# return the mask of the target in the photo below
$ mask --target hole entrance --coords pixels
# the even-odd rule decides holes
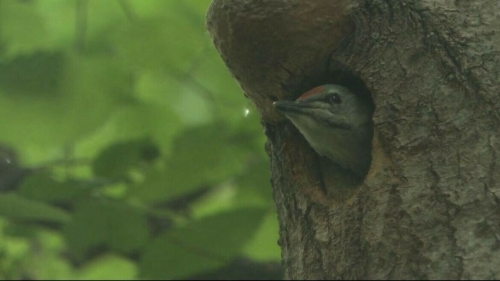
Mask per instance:
[[[304,78],[300,86],[295,87],[296,92],[293,92],[293,96],[297,97],[315,87],[327,84],[336,84],[347,88],[364,101],[367,106],[363,109],[369,111],[370,121],[367,125],[351,127],[350,131],[343,132],[335,138],[332,137],[332,151],[336,151],[337,155],[341,155],[349,159],[343,158],[332,159],[338,156],[330,158],[318,155],[318,168],[321,170],[323,187],[329,197],[337,201],[343,201],[353,196],[365,180],[372,163],[372,159],[373,123],[371,119],[375,110],[375,107],[371,93],[365,83],[357,76],[349,71],[337,69],[337,70],[322,74],[317,73]],[[336,136],[335,128],[332,128],[331,136]],[[344,135],[351,135],[352,137],[347,139],[343,139]],[[329,140],[323,140],[328,145]],[[355,167],[352,171],[349,167]],[[358,173],[361,169],[364,173]],[[363,167],[360,169],[355,169],[358,167]]]

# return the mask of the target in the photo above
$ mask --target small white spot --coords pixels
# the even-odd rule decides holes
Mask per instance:
[[[249,115],[250,111],[250,110],[246,108],[244,111],[244,117],[247,117]]]
[[[5,158],[5,160],[9,165],[11,163],[11,159],[7,158]]]

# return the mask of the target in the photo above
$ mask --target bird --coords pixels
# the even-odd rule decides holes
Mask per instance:
[[[335,84],[326,84],[314,88],[306,92],[294,101],[290,100],[280,100],[273,103],[274,107],[289,119],[304,137],[316,153],[331,160],[342,168],[359,178],[365,178],[370,168],[373,131],[373,105],[371,101],[343,86]]]

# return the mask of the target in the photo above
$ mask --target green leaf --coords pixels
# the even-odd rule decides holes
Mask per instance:
[[[10,218],[24,220],[35,221],[42,220],[40,221],[63,222],[67,222],[70,217],[66,212],[58,208],[53,207],[45,203],[20,197],[18,195],[10,194],[5,195],[0,193],[0,215]]]
[[[13,57],[20,54],[28,54],[41,49],[46,49],[48,44],[48,39],[45,22],[37,10],[35,6],[27,3],[22,3],[25,1],[0,1],[0,40],[6,43],[5,49],[7,57]]]
[[[29,240],[31,245],[36,244],[37,246],[35,255],[32,251],[25,262],[29,266],[24,271],[26,276],[31,276],[35,279],[42,280],[52,280],[56,279],[60,280],[64,279],[65,280],[72,278],[73,267],[70,260],[65,255],[61,255],[62,251],[66,251],[66,247],[62,236],[59,231],[38,228],[37,226],[36,231],[37,235]]]
[[[262,261],[280,261],[281,257],[281,250],[277,242],[279,238],[279,228],[276,211],[268,212],[263,220],[262,224],[259,227],[253,239],[246,245],[244,250],[245,254],[253,260]]]
[[[59,147],[76,141],[86,136],[102,125],[105,120],[110,116],[112,107],[131,91],[130,79],[123,71],[117,62],[105,57],[98,57],[92,58],[73,55],[64,55],[62,59],[63,68],[53,73],[56,82],[40,89],[35,85],[52,80],[48,78],[44,81],[39,81],[30,86],[0,85],[0,120],[6,120],[0,123],[1,140],[12,145],[16,148],[29,145],[37,145],[47,147]],[[42,54],[37,54],[29,58],[33,62],[27,63],[22,60],[13,62],[19,66],[11,65],[7,69],[14,69],[23,68],[18,72],[29,73],[21,76],[36,75],[36,69],[32,71],[29,66],[36,62]],[[34,79],[22,78],[32,82],[38,80]],[[44,70],[50,72],[51,68]],[[54,66],[54,70],[59,69]]]
[[[60,53],[37,53],[36,55],[19,57],[7,63],[0,64],[0,89],[6,93],[20,95],[24,95],[33,98],[38,98],[41,96],[48,98],[53,98],[57,97],[59,84],[58,81],[64,66],[64,56]]]
[[[175,113],[184,124],[193,125],[207,124],[213,120],[212,111],[213,103],[209,96],[198,88],[195,88],[189,81],[189,74],[180,74],[168,72],[143,72],[138,78],[136,83],[135,92],[139,99],[157,104],[161,104],[163,108]],[[171,122],[169,122],[169,127],[171,126]]]
[[[164,16],[156,18],[150,18],[146,20],[140,20],[131,25],[123,25],[124,29],[120,32],[118,32],[112,37],[117,53],[124,62],[131,67],[135,69],[146,70],[159,70],[163,69],[176,70],[187,70],[191,63],[193,54],[201,51],[204,46],[209,46],[208,37],[204,37],[205,31],[202,26],[193,26],[189,20],[185,17],[180,17],[171,11],[168,11]],[[178,2],[176,1],[163,1],[166,2]]]
[[[164,170],[152,170],[147,174],[144,182],[134,186],[130,189],[130,195],[145,201],[156,202],[176,197],[227,179],[233,175],[237,174],[244,166],[248,154],[246,150],[233,141],[232,136],[225,126],[221,124],[212,124],[212,125],[194,128],[186,131],[175,140],[173,151],[167,160]]]
[[[160,236],[147,246],[145,252],[140,261],[140,274],[142,278],[151,279],[174,279],[185,278],[203,272],[215,269],[223,266],[238,255],[245,243],[251,239],[266,213],[265,209],[255,208],[246,208],[218,214],[195,221],[185,227],[169,231]]]
[[[218,116],[230,123],[242,122],[243,119],[248,119],[249,116],[244,112],[248,109],[252,111],[253,115],[257,115],[252,104],[246,99],[241,89],[236,82],[231,76],[227,68],[224,64],[220,56],[215,49],[210,49],[204,54],[202,59],[195,70],[191,74],[194,80],[202,85],[213,95],[212,98],[218,101],[212,105],[217,109]],[[255,125],[260,126],[258,119]],[[209,73],[212,75],[207,75]]]
[[[178,117],[172,112],[166,109],[166,107],[161,104],[147,103],[140,103],[138,104],[130,105],[121,108],[117,110],[112,119],[112,128],[115,132],[115,136],[124,139],[142,138],[149,137],[162,148],[162,151],[170,148],[170,142],[169,142],[178,131],[179,126]]]
[[[83,186],[83,183],[72,179],[62,182],[56,181],[46,174],[40,173],[34,173],[26,178],[22,183],[18,193],[27,198],[50,202],[61,202],[78,198],[90,193],[90,186]]]
[[[76,208],[73,219],[70,223],[66,225],[64,231],[68,244],[77,257],[81,257],[87,253],[90,249],[100,246],[106,246],[111,249],[126,253],[130,253],[142,247],[148,238],[149,235],[146,220],[143,214],[137,210],[122,203],[110,201],[109,202],[89,201],[91,202],[83,202]]]
[[[116,255],[108,254],[94,259],[89,262],[90,263],[84,265],[76,274],[76,279],[83,280],[130,280],[135,279],[137,272],[136,264],[128,259]]]
[[[154,144],[158,146],[161,152],[165,153],[171,150],[172,140],[182,126],[177,117],[167,106],[156,101],[147,101],[143,102],[133,101],[119,107],[111,114],[110,119],[94,134],[90,137],[80,142],[76,149],[76,153],[77,157],[85,158],[90,157],[95,158],[105,148],[116,143],[124,143],[133,140],[141,140],[150,139]]]
[[[96,176],[118,180],[122,180],[127,178],[131,169],[138,166],[144,161],[150,161],[158,157],[159,152],[157,147],[149,139],[143,139],[139,140],[135,140],[124,142],[116,143],[108,147],[100,153],[91,165]]]
[[[270,182],[270,169],[268,159],[261,157],[254,161],[238,178],[236,182],[239,187],[236,196],[237,205],[243,206],[252,204],[270,207],[275,205],[272,196],[272,188]]]

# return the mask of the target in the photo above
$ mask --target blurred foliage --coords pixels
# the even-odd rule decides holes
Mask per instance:
[[[0,9],[0,279],[127,279],[280,278],[277,218],[272,200],[267,159],[263,150],[264,137],[256,113],[228,72],[211,43],[204,26],[204,18],[210,0],[1,0]]]

